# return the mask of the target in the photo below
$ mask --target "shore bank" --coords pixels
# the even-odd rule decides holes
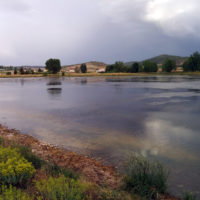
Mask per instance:
[[[85,180],[101,187],[105,185],[112,190],[120,190],[122,183],[123,176],[117,172],[114,166],[109,166],[105,165],[101,162],[89,157],[75,153],[47,143],[42,142],[38,140],[31,136],[25,134],[21,134],[18,130],[8,128],[4,126],[0,125],[0,136],[6,141],[13,143],[13,142],[21,145],[28,146],[33,150],[31,151],[42,159],[48,162],[52,162],[61,167],[71,169],[83,176]],[[165,194],[158,199],[163,200],[180,200],[177,198],[171,196],[171,195]]]
[[[65,75],[63,76],[60,74],[32,74],[20,75],[22,74],[12,75],[0,74],[0,78],[26,78],[43,77],[102,77],[119,76],[140,76],[166,76],[187,75],[192,76],[192,75],[196,76],[200,76],[200,72],[182,72],[164,73],[160,73],[154,72],[156,73],[151,72],[153,73],[65,73]]]

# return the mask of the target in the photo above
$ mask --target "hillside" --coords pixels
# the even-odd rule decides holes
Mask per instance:
[[[102,62],[90,61],[92,62],[87,62],[85,63],[87,67],[87,71],[90,72],[96,72],[96,70],[103,69],[107,68],[106,67],[106,64]],[[65,71],[75,70],[76,67],[80,68],[81,64],[75,64],[73,65],[67,65],[62,67],[62,70]]]
[[[154,62],[158,64],[162,64],[167,58],[173,60],[175,60],[177,64],[183,63],[188,57],[184,57],[171,55],[161,55],[151,58],[150,58],[139,62],[141,63],[145,61],[149,61]],[[133,64],[135,61],[131,61],[133,62],[130,62],[124,63],[129,66]]]

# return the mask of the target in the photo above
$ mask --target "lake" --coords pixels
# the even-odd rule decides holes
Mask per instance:
[[[195,192],[200,196],[200,85],[200,77],[190,76],[151,76],[146,77],[106,77],[74,78],[36,78],[0,79],[0,123],[10,128],[14,128],[38,138],[43,141],[63,147],[76,152],[94,157],[101,160],[105,163],[114,165],[120,168],[122,163],[131,153],[136,152],[154,160],[158,160],[171,171],[169,180],[170,190],[173,194],[178,194],[185,191],[191,191]]]

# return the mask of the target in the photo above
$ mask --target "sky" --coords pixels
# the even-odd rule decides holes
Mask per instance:
[[[162,54],[170,54],[184,56],[189,55],[200,48],[200,17],[199,13],[200,5],[200,0],[119,0],[37,0],[0,0],[0,64],[5,65],[44,65],[45,61],[50,58],[60,58],[62,65],[81,63],[88,61],[101,61],[107,63],[112,63],[116,61],[138,61]]]

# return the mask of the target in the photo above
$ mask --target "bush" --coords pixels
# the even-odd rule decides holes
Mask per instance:
[[[183,195],[182,200],[196,200],[196,199],[195,195],[191,194],[193,193],[187,192]]]
[[[101,190],[97,193],[99,193],[97,199],[102,200],[123,200],[127,199],[125,195],[119,192],[114,190],[115,191],[109,190]]]
[[[79,181],[72,179],[64,178],[66,177],[62,176],[58,178],[54,178],[50,177],[48,180],[44,180],[36,181],[36,187],[38,190],[41,196],[41,199],[44,200],[48,199],[49,200],[85,200],[86,198],[86,187]]]
[[[6,75],[11,75],[11,72],[6,72]]]
[[[65,169],[61,168],[57,165],[53,163],[49,164],[47,164],[46,169],[47,174],[53,176],[53,177],[57,177],[61,175],[65,176],[67,178],[78,179],[79,177],[79,175],[72,170],[70,169]]]
[[[133,193],[139,194],[140,196],[145,197],[149,199],[155,199],[159,193],[165,193],[167,189],[167,182],[168,174],[161,164],[157,162],[151,162],[145,159],[144,157],[140,156],[132,155],[134,156],[131,156],[127,163],[125,165],[125,169],[126,175],[124,179],[124,183],[125,189]]]
[[[35,170],[31,163],[21,156],[19,152],[15,149],[7,148],[0,147],[0,179],[1,183],[5,184],[20,185],[24,184],[32,177],[35,172]]]
[[[20,190],[15,188],[16,187],[9,186],[11,187],[2,186],[1,189],[0,200],[33,200],[33,198],[29,196],[25,193]]]
[[[62,76],[65,76],[65,72],[63,70],[62,72]]]
[[[32,163],[32,164],[35,168],[36,169],[40,169],[41,167],[44,163],[44,161],[40,158],[34,154],[33,154],[31,149],[27,146],[19,145],[15,145],[15,146],[18,151],[28,162]]]

